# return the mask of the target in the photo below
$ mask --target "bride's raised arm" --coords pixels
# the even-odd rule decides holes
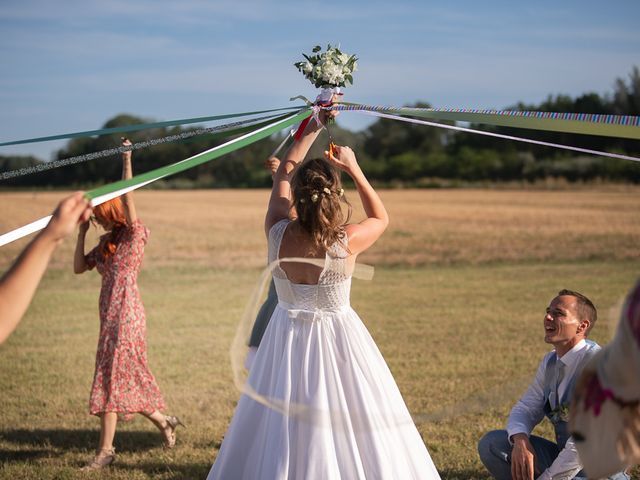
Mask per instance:
[[[382,201],[377,193],[371,185],[358,164],[355,154],[351,148],[343,146],[335,146],[331,152],[325,152],[325,157],[340,170],[344,171],[353,179],[361,200],[367,218],[359,223],[347,225],[346,230],[349,241],[349,251],[353,254],[358,254],[369,248],[382,234],[388,226],[389,217]]]
[[[294,170],[299,163],[303,161],[308,152],[321,131],[324,127],[324,123],[330,118],[334,118],[338,113],[337,111],[323,111],[319,113],[320,124],[313,120],[309,121],[301,137],[291,147],[280,164],[273,177],[273,185],[268,208],[265,220],[265,232],[267,236],[272,226],[279,221],[288,217],[291,206],[290,185],[290,181]]]

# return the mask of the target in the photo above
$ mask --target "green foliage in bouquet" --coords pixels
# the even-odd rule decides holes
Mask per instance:
[[[302,54],[307,61],[296,62],[294,65],[308,79],[318,88],[343,87],[353,84],[353,78],[352,74],[357,70],[357,59],[356,55],[350,55],[341,51],[337,47],[333,47],[329,44],[325,52],[321,52],[321,46],[314,46],[311,55]]]

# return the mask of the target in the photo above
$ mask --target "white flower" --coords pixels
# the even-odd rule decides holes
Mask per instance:
[[[340,82],[339,76],[340,78],[342,73],[342,68],[334,63],[327,62],[323,65],[321,78],[328,84],[333,85],[338,85]]]
[[[351,75],[356,69],[356,57],[340,51],[340,50],[329,45],[326,51],[322,52],[319,46],[314,48],[312,54],[306,55],[304,61],[295,63],[296,68],[317,87],[327,88],[342,87],[353,82]]]

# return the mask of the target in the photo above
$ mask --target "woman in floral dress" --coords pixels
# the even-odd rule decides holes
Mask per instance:
[[[171,449],[175,444],[175,429],[182,422],[177,418],[160,413],[166,406],[156,381],[147,364],[146,324],[145,313],[137,285],[137,279],[149,231],[137,217],[131,192],[93,208],[94,219],[107,233],[102,236],[97,246],[85,255],[85,237],[90,222],[81,223],[74,258],[74,273],[82,273],[95,267],[102,276],[102,283],[99,302],[100,330],[93,383],[90,398],[90,413],[101,418],[101,435],[96,457],[84,468],[97,470],[110,464],[116,459],[113,444],[118,415],[125,420],[132,418],[134,413],[141,413],[154,423],[161,433],[165,446]],[[131,151],[123,153],[123,179],[132,178]],[[131,146],[130,141],[125,139],[122,145]]]

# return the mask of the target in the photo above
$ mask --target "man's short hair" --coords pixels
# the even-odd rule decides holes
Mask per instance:
[[[585,332],[585,336],[587,336],[595,324],[597,317],[597,310],[595,306],[591,301],[591,300],[584,295],[578,292],[566,289],[564,289],[558,292],[557,296],[571,296],[577,299],[577,313],[580,321],[587,320],[591,323]]]

